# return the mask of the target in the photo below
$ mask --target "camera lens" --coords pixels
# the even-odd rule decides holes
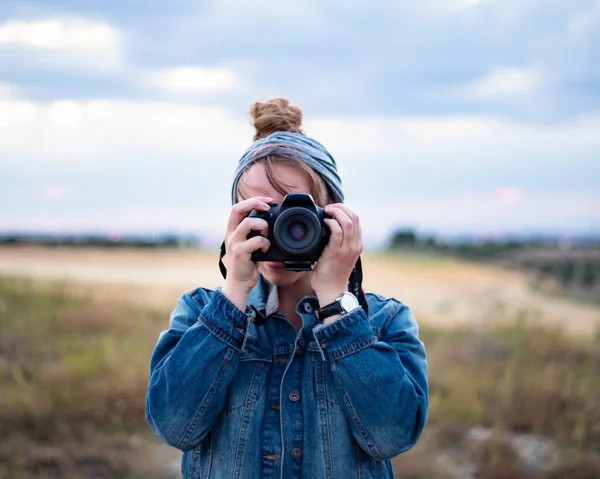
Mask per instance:
[[[293,221],[288,227],[287,231],[290,238],[295,241],[300,241],[306,238],[308,231],[306,224],[300,221]]]
[[[321,226],[318,217],[314,213],[307,209],[302,207],[293,207],[283,212],[275,222],[273,234],[275,240],[280,249],[287,255],[302,255],[310,252],[317,246],[321,237]]]

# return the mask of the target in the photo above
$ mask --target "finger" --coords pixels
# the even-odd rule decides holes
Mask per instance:
[[[362,242],[362,233],[361,229],[360,220],[358,214],[345,204],[340,203],[338,204],[332,205],[340,209],[346,213],[353,222],[353,234],[352,241],[357,244]]]
[[[262,235],[260,236],[266,237],[268,232],[268,222],[260,218],[256,218],[246,217],[241,222],[233,233],[230,238],[230,242],[237,243],[245,242],[247,238],[251,231],[257,231]]]
[[[270,207],[267,203],[272,202],[272,198],[266,197],[254,197],[240,202],[233,206],[230,214],[227,231],[230,235],[248,215],[252,210],[264,211],[268,211]]]
[[[352,221],[348,215],[341,209],[333,206],[329,206],[325,211],[335,218],[341,227],[343,233],[342,244],[342,248],[346,249],[351,247],[352,242],[354,234],[353,229],[353,225]]]
[[[226,231],[227,236],[232,234],[243,220],[252,210],[267,211],[271,208],[268,203],[273,202],[272,198],[266,197],[253,197],[235,204],[231,210]]]
[[[271,244],[269,240],[262,236],[256,236],[242,243],[238,247],[238,253],[246,259],[251,259],[252,253],[253,253],[259,250],[265,253],[269,249]]]
[[[342,203],[337,203],[335,204],[329,205],[338,208],[345,212],[348,216],[353,222],[354,223],[360,220],[358,214],[347,205]]]
[[[337,220],[332,218],[327,218],[323,220],[327,225],[331,231],[331,235],[328,243],[327,248],[333,251],[340,251],[343,240],[343,232],[341,227]]]
[[[353,241],[356,245],[356,249],[359,255],[363,252],[363,248],[362,229],[360,223],[361,222],[359,222],[355,224],[355,235]]]

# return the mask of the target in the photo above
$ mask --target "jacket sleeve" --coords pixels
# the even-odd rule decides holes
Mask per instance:
[[[185,294],[179,300],[170,318],[169,329],[161,334],[151,358],[149,382],[146,397],[146,419],[154,432],[170,445],[184,451],[195,448],[210,431],[225,403],[227,387],[235,375],[238,364],[238,352],[244,348],[248,322],[252,317],[241,311],[218,289],[210,297],[205,293],[206,302],[199,300],[200,294]]]
[[[376,335],[366,314],[362,308],[349,312],[330,324],[316,326],[313,331],[323,358],[331,367],[342,407],[347,417],[355,440],[366,453],[377,460],[391,458],[411,448],[417,441],[426,422],[428,410],[428,390],[427,367],[425,348],[418,336],[418,327],[409,308],[394,300],[388,300],[383,309],[375,313],[385,315],[378,335]]]

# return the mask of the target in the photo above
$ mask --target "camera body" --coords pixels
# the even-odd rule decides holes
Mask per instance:
[[[291,271],[306,271],[312,269],[312,264],[318,260],[329,240],[331,232],[323,220],[331,217],[320,207],[316,205],[311,195],[305,194],[287,194],[280,205],[273,203],[268,211],[261,211],[253,210],[249,216],[264,219],[268,224],[268,238],[271,243],[270,248],[264,253],[259,250],[254,252],[252,256],[253,261],[264,261],[283,262],[285,269]],[[248,238],[260,235],[259,231],[251,231]]]

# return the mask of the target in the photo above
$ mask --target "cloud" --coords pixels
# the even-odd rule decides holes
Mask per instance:
[[[94,152],[111,157],[102,161],[122,161],[114,154],[120,151],[178,152],[190,154],[232,152],[231,144],[244,149],[252,135],[249,118],[222,107],[195,106],[171,102],[125,101],[105,99],[85,100],[64,99],[50,102],[13,101],[3,102],[3,129],[0,135],[0,152],[7,156],[16,152],[34,162],[36,158],[53,159],[61,164]],[[421,164],[441,167],[482,163],[488,166],[522,165],[524,157],[533,162],[554,158],[557,162],[573,162],[600,148],[600,115],[584,116],[573,121],[544,124],[532,124],[494,117],[476,116],[305,116],[305,128],[308,133],[322,140],[337,155],[360,166],[366,155],[372,163],[398,157],[407,159],[416,156]],[[28,141],[28,136],[37,138],[36,142]]]
[[[25,86],[40,73],[42,80],[55,79],[62,74],[73,72],[99,72],[114,71],[122,67],[123,53],[123,41],[121,32],[109,23],[84,17],[61,17],[51,16],[46,18],[31,20],[9,20],[0,24],[0,69],[3,65],[10,65],[9,75],[16,81],[20,81]],[[37,84],[41,81],[38,77]]]
[[[484,77],[477,80],[459,89],[459,93],[466,97],[475,99],[488,100],[505,100],[517,98],[521,98],[527,95],[537,94],[542,85],[541,76],[539,72],[532,68],[497,68]]]
[[[278,25],[269,25],[273,28],[297,28],[297,21],[301,18],[303,27],[313,29],[318,26],[324,26],[323,9],[316,0],[307,0],[301,3],[293,2],[281,2],[277,0],[255,0],[251,4],[237,0],[220,0],[210,2],[208,8],[204,9],[204,15],[207,24],[230,30],[247,26],[249,21],[253,23],[257,18],[262,18],[268,21],[276,21]]]
[[[499,201],[501,203],[508,205],[516,205],[522,203],[524,194],[522,189],[514,187],[501,187],[496,192],[496,197]]]
[[[534,124],[490,116],[459,115],[441,116],[405,116],[324,117],[307,119],[306,131],[322,140],[339,157],[354,158],[357,164],[352,166],[367,165],[377,167],[393,160],[401,163],[401,167],[409,170],[418,165],[443,171],[458,167],[473,169],[478,167],[507,169],[529,165],[542,168],[537,174],[543,174],[552,164],[573,165],[582,160],[591,160],[600,147],[600,113],[575,119],[571,121],[541,124]]]
[[[600,204],[600,192],[573,190],[561,194],[533,189],[523,192],[519,203],[503,201],[495,191],[468,191],[457,193],[441,193],[437,195],[415,195],[405,196],[400,192],[398,197],[382,202],[356,202],[356,208],[360,215],[364,233],[373,244],[384,238],[395,228],[404,226],[416,229],[421,232],[464,233],[490,233],[494,234],[511,232],[518,233],[576,233],[599,234],[600,211],[593,209],[593,205]]]
[[[557,212],[555,225],[583,225],[586,210],[576,211],[575,200],[585,201],[577,192],[598,191],[592,179],[600,177],[600,106],[597,93],[598,64],[593,55],[600,45],[600,1],[584,0],[568,2],[473,0],[383,1],[373,5],[357,1],[308,2],[300,6],[267,0],[250,7],[235,0],[169,4],[152,0],[141,11],[135,2],[117,2],[108,9],[93,2],[10,2],[0,7],[0,128],[0,190],[12,200],[1,204],[19,206],[12,221],[26,222],[45,217],[35,204],[46,185],[58,185],[74,192],[73,197],[44,203],[43,208],[56,208],[45,218],[69,218],[73,225],[108,217],[139,198],[153,223],[208,222],[214,207],[226,215],[230,174],[253,135],[246,109],[253,101],[283,95],[304,108],[306,132],[324,142],[338,160],[349,200],[368,210],[371,231],[378,231],[383,204],[391,222],[417,221],[446,228],[491,223],[499,210],[498,224],[511,227],[511,214],[523,225],[550,224],[550,217],[535,210],[544,207],[543,197]],[[28,192],[19,193],[17,185],[28,185]]]
[[[31,124],[35,119],[37,112],[37,106],[35,103],[28,101],[19,101],[11,100],[9,101],[0,101],[0,129],[4,128],[8,130],[8,128],[21,129],[23,126]],[[0,144],[4,142],[0,139]],[[0,151],[2,151],[2,147],[0,145]]]
[[[0,82],[0,101],[13,99],[17,97],[17,87],[11,83],[5,82]]]
[[[584,116],[568,122],[533,124],[492,117],[462,116],[372,116],[330,117],[305,115],[305,132],[326,144],[338,163],[349,203],[368,218],[364,226],[373,241],[397,224],[413,223],[419,227],[444,230],[494,228],[584,228],[592,210],[576,206],[588,196],[597,200],[599,192],[592,179],[600,176],[597,154],[600,149],[600,115]],[[115,227],[153,225],[190,227],[195,225],[215,235],[223,224],[215,221],[228,214],[230,181],[237,161],[251,141],[253,131],[248,118],[223,107],[194,106],[170,102],[67,99],[49,102],[9,101],[0,106],[0,170],[0,187],[21,209],[20,219],[4,211],[4,220],[16,226],[36,222],[41,215],[27,193],[10,190],[25,183],[38,192],[50,185],[61,185],[62,191],[72,191],[77,204],[65,198],[59,204],[69,208],[50,214],[43,225],[57,218],[58,224],[100,226],[104,218],[114,216]],[[134,221],[131,214],[122,212],[134,203],[143,205],[144,214]]]
[[[13,20],[0,24],[0,44],[22,44],[38,48],[49,49],[81,49],[90,50],[110,48],[115,48],[118,43],[118,35],[115,29],[106,23],[84,19],[44,19],[46,20],[24,21]]]
[[[50,202],[59,200],[64,198],[67,196],[67,192],[62,186],[58,185],[46,185],[41,192],[41,196],[44,201],[50,201]]]
[[[157,86],[176,92],[186,92],[197,93],[227,91],[236,87],[237,81],[236,76],[232,70],[225,68],[215,68],[192,66],[181,66],[164,70],[156,73],[150,74],[150,83]]]
[[[235,156],[243,152],[252,136],[249,121],[232,115],[228,110],[220,107],[192,106],[170,102],[143,102],[100,99],[86,100],[63,99],[47,102],[13,101],[3,102],[0,108],[0,156],[5,164],[20,164],[24,161],[30,164],[79,165],[84,158],[88,167],[93,164],[112,165],[142,165],[151,162],[170,164],[211,161],[216,157]]]
[[[489,0],[419,0],[420,6],[434,12],[449,13],[458,13],[478,7],[485,3],[489,3]]]
[[[393,193],[396,180],[410,174],[420,178],[420,187],[453,189],[477,180],[487,187],[500,188],[508,184],[516,187],[547,184],[582,185],[592,172],[600,172],[595,156],[600,149],[600,114],[585,116],[566,122],[533,124],[494,117],[464,115],[458,116],[314,116],[306,114],[305,131],[325,144],[338,160],[349,181],[378,177],[376,171],[391,171],[392,175],[377,179],[382,192]],[[172,102],[123,101],[106,99],[86,100],[63,99],[49,102],[35,102],[20,100],[2,102],[0,109],[0,156],[5,164],[34,164],[79,165],[84,157],[87,165],[139,165],[151,162],[161,165],[203,164],[218,158],[238,158],[250,143],[253,133],[249,118],[224,107],[195,106]]]
[[[26,93],[43,99],[111,97],[198,99],[204,91],[219,93],[219,104],[238,107],[240,102],[275,94],[289,95],[307,109],[320,114],[434,115],[481,114],[507,117],[518,120],[563,120],[594,112],[599,106],[594,86],[600,70],[594,56],[599,44],[600,8],[591,0],[574,0],[570,2],[519,1],[433,0],[381,1],[374,6],[356,1],[308,2],[298,5],[264,0],[250,7],[235,0],[179,3],[169,6],[150,0],[143,11],[127,1],[105,8],[86,1],[63,4],[65,15],[104,24],[117,33],[119,54],[111,60],[94,55],[75,56],[74,51],[34,48],[11,55],[6,44],[0,51],[0,70],[7,70],[11,82],[20,83]],[[57,17],[46,4],[31,0],[32,7],[19,9],[12,1],[2,18],[18,18],[37,10],[45,13],[48,21]],[[215,81],[192,72],[194,67],[232,69],[235,87],[217,89],[219,85],[231,85],[230,79]],[[229,67],[239,61],[252,65],[251,71],[241,71]],[[150,79],[155,80],[162,90],[147,87]],[[23,44],[10,43],[13,49]]]
[[[83,120],[83,107],[76,101],[65,100],[53,102],[49,110],[48,115],[50,124],[59,128],[77,125]]]

